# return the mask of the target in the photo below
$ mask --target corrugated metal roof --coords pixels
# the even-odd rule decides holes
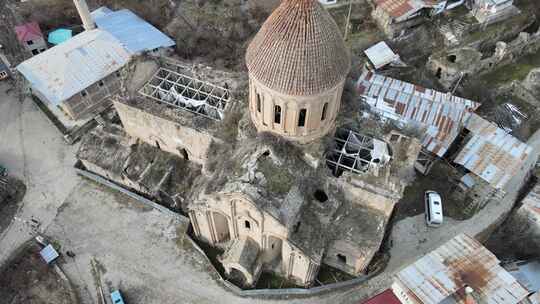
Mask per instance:
[[[468,236],[461,234],[418,260],[395,275],[394,280],[405,288],[404,292],[419,300],[419,303],[430,304],[437,304],[444,300],[444,303],[453,304],[465,304],[463,291],[466,286],[472,287],[476,296],[480,298],[485,304],[516,304],[528,297],[528,292],[509,274],[499,265],[500,261],[476,240]]]
[[[21,63],[17,68],[31,84],[34,89],[42,93],[52,104],[57,105],[121,68],[129,61],[130,55],[117,39],[105,31],[98,29],[86,31],[61,44],[54,47]]]
[[[97,19],[98,18],[113,12],[112,10],[107,7],[103,6],[91,12],[91,16],[93,20]]]
[[[410,15],[422,8],[422,6],[416,5],[418,1],[402,0],[375,0],[376,5],[388,13],[391,17],[395,18],[399,18],[403,16]]]
[[[38,39],[43,37],[43,35],[40,28],[38,23],[36,22],[29,22],[31,23],[22,24],[24,25],[15,26],[15,30],[18,40],[23,43],[32,40]]]
[[[529,260],[527,261],[518,261],[504,265],[504,268],[523,286],[530,292],[532,293],[540,290],[540,260]]]
[[[389,46],[383,41],[380,42],[365,50],[364,52],[376,69],[378,69],[400,58],[395,54]]]
[[[425,88],[419,86],[366,71],[364,71],[357,84],[358,91],[366,100],[373,110],[385,117],[425,129],[425,132],[421,140],[424,148],[438,156],[442,157],[460,132],[461,127],[472,111],[476,110],[480,104],[467,99]]]
[[[107,8],[101,8],[100,12],[96,12],[94,20],[98,28],[107,31],[120,41],[129,52],[136,54],[145,51],[149,51],[157,48],[174,46],[175,42],[170,38],[149,23],[139,17],[129,10],[125,9],[113,12],[105,10]]]
[[[48,245],[40,251],[40,254],[41,256],[47,264],[49,264],[59,257],[59,255],[58,253],[50,243],[49,245]]]
[[[496,188],[502,189],[515,173],[519,171],[532,151],[532,147],[522,142],[490,122],[475,114],[472,114],[464,126],[472,133],[471,137],[459,153],[454,162],[463,166]]]

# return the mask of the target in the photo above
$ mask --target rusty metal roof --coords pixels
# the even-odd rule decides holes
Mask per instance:
[[[421,139],[424,148],[442,158],[459,133],[463,124],[473,111],[480,107],[479,103],[449,94],[436,91],[367,71],[364,70],[357,84],[357,89],[374,111],[387,118],[418,127],[426,130]]]
[[[500,261],[476,240],[466,235],[461,234],[418,260],[413,264],[405,268],[395,275],[394,282],[405,288],[404,292],[410,295],[420,303],[427,304],[437,304],[442,302],[446,304],[465,304],[465,299],[464,287],[469,286],[473,288],[475,297],[481,299],[481,303],[490,304],[516,304],[528,297],[528,292],[507,272],[499,265]]]
[[[410,14],[422,8],[421,7],[415,6],[413,1],[407,0],[375,0],[375,4],[386,12],[390,16],[394,18],[398,18]]]
[[[496,188],[503,189],[515,172],[519,171],[532,151],[532,147],[522,142],[494,124],[484,119],[476,114],[472,114],[465,124],[465,128],[471,132],[470,138],[459,153],[454,162],[463,166]]]

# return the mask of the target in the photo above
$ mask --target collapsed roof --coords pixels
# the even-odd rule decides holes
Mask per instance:
[[[289,240],[315,261],[320,261],[329,243],[333,240],[346,240],[353,244],[365,248],[365,252],[377,252],[384,235],[384,227],[387,221],[387,216],[381,212],[361,205],[346,198],[344,190],[335,184],[336,180],[327,174],[325,168],[313,169],[302,158],[302,150],[280,138],[267,134],[263,134],[255,138],[248,139],[238,145],[238,149],[222,167],[217,170],[208,183],[205,193],[212,194],[243,193],[251,202],[285,226],[289,232]],[[191,209],[206,202],[195,199]],[[318,190],[324,192],[323,199],[315,194]]]

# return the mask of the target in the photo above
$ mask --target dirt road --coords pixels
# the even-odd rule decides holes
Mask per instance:
[[[72,168],[75,161],[74,154],[78,147],[65,144],[61,135],[42,112],[28,99],[22,103],[11,93],[6,93],[9,87],[9,82],[0,82],[0,163],[8,168],[11,174],[23,181],[27,187],[27,192],[17,211],[16,217],[0,236],[0,266],[8,258],[13,251],[35,234],[36,230],[29,224],[32,218],[40,222],[40,227],[46,227],[56,215],[57,210],[79,179]]]

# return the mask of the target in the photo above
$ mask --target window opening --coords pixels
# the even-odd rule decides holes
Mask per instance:
[[[299,113],[298,126],[300,127],[304,127],[306,122],[307,110],[305,109],[301,109]]]
[[[278,105],[277,104],[274,108],[274,121],[276,124],[280,124],[281,122],[281,107]]]
[[[321,121],[324,121],[326,118],[327,111],[328,105],[328,103],[325,103],[323,107],[321,117]]]
[[[328,196],[327,195],[324,191],[319,189],[314,192],[314,196],[317,201],[322,202],[326,202],[328,200]]]

